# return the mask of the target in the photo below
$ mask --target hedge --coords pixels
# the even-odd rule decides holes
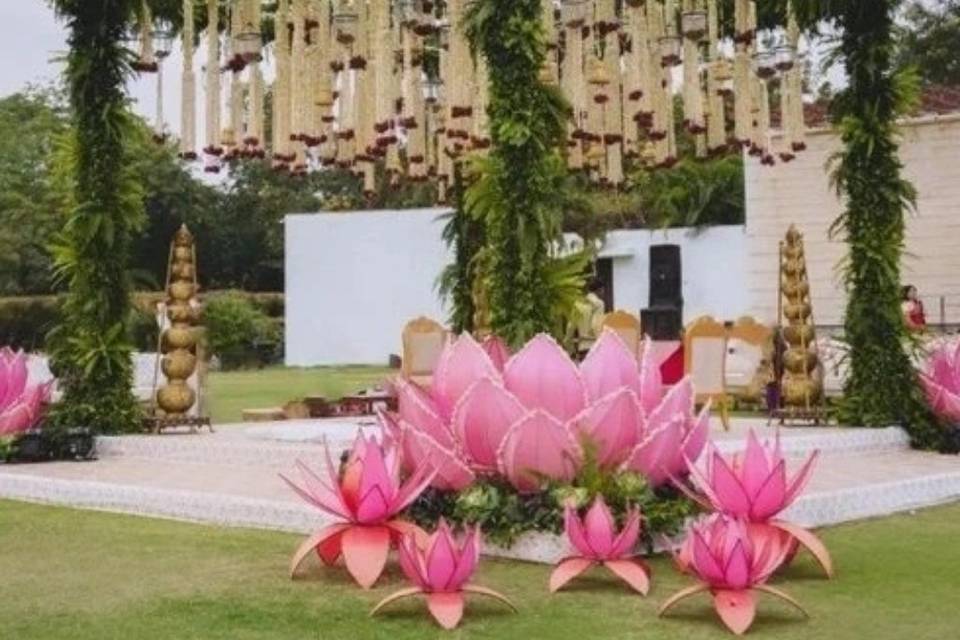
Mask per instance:
[[[47,332],[57,323],[60,297],[53,295],[36,296],[0,297],[0,345],[32,351],[43,351]],[[166,298],[164,292],[138,292],[133,295],[135,315],[131,322],[131,337],[137,350],[152,351],[156,350],[157,332],[155,317],[156,304]],[[280,293],[246,292],[232,290],[203,292],[202,296],[205,302],[225,296],[247,300],[259,312],[270,318],[281,336],[284,313],[284,295]]]

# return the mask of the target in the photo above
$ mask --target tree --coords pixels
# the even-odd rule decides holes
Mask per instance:
[[[0,295],[47,293],[50,289],[50,259],[45,246],[53,233],[62,226],[62,187],[56,183],[50,169],[51,162],[70,125],[62,95],[52,89],[29,87],[24,91],[0,99]]]
[[[960,0],[938,0],[932,3],[913,1],[905,9],[902,20],[895,30],[896,39],[895,64],[901,68],[910,66],[916,70],[925,84],[960,85]]]
[[[134,130],[127,106],[125,83],[131,72],[132,53],[123,45],[138,3],[134,0],[57,0],[54,4],[58,15],[67,21],[69,50],[65,75],[74,126],[68,159],[72,185],[72,207],[54,250],[56,274],[68,289],[62,309],[62,318],[51,337],[53,364],[65,393],[53,419],[63,426],[87,426],[101,433],[138,429],[138,407],[131,390],[132,376],[131,349],[126,329],[131,311],[129,263],[134,233],[140,228],[143,219],[142,194],[133,176],[125,143]]]

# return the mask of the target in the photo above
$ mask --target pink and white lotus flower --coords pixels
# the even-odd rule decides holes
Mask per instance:
[[[931,408],[941,418],[955,424],[960,424],[960,340],[953,344],[944,344],[935,349],[927,360],[926,371],[919,375]]]
[[[465,604],[464,593],[470,593],[491,597],[505,604],[515,611],[515,607],[507,598],[496,591],[468,583],[475,571],[480,558],[481,536],[479,527],[468,530],[461,544],[457,544],[446,522],[442,518],[436,531],[431,535],[422,549],[418,544],[417,538],[412,535],[403,536],[399,548],[399,562],[404,573],[414,586],[397,592],[387,597],[374,608],[370,615],[375,614],[391,603],[405,598],[423,594],[426,598],[429,611],[438,623],[446,629],[456,628],[462,618]]]
[[[573,479],[584,459],[583,443],[590,442],[602,467],[640,472],[655,486],[688,474],[687,460],[697,460],[708,438],[709,408],[695,416],[693,388],[688,378],[666,392],[648,341],[640,363],[614,332],[606,330],[579,367],[551,337],[542,334],[534,338],[500,367],[468,333],[449,344],[441,356],[429,392],[404,379],[397,382],[398,413],[381,415],[384,432],[401,443],[405,465],[411,469],[430,456],[438,470],[433,486],[458,491],[473,483],[477,474],[502,474],[520,491],[537,492],[544,479],[566,481]]]
[[[751,535],[749,526],[743,521],[721,514],[715,514],[693,525],[688,532],[680,555],[689,559],[688,570],[699,579],[698,583],[675,594],[660,607],[659,615],[663,615],[684,599],[708,591],[712,594],[714,607],[723,622],[734,634],[741,635],[748,630],[756,616],[756,591],[763,592],[782,599],[806,614],[803,608],[791,596],[772,586],[765,584],[769,577],[783,562],[788,549],[767,536],[755,537]]]
[[[641,594],[646,595],[650,587],[650,573],[648,567],[640,560],[634,557],[634,552],[641,528],[641,516],[638,509],[631,509],[621,531],[617,533],[613,517],[602,496],[598,496],[582,520],[573,505],[567,505],[565,512],[565,530],[567,538],[578,553],[561,560],[551,575],[549,586],[551,592],[556,592],[574,578],[595,565],[599,564],[604,566]]]
[[[391,445],[381,445],[374,439],[359,435],[340,473],[326,449],[326,478],[317,475],[301,461],[297,463],[303,482],[302,487],[281,474],[281,478],[300,496],[310,504],[341,520],[318,531],[303,542],[292,559],[290,569],[292,577],[308,554],[314,550],[325,564],[333,565],[342,553],[348,571],[362,588],[369,589],[376,582],[384,569],[391,544],[406,534],[425,537],[425,533],[414,524],[396,518],[397,514],[410,505],[431,482],[436,473],[426,459],[404,484],[400,483],[400,463],[397,450]]]
[[[790,548],[790,558],[798,543],[808,549],[830,578],[833,574],[832,558],[824,545],[812,532],[797,525],[776,519],[779,514],[792,504],[804,489],[811,475],[818,452],[813,452],[791,479],[789,479],[778,433],[773,443],[761,443],[752,429],[748,435],[745,452],[726,460],[714,446],[709,447],[702,470],[691,464],[693,479],[701,494],[690,494],[705,507],[750,523],[754,537],[765,535],[773,541],[785,541]]]
[[[41,417],[43,405],[49,400],[51,384],[28,385],[27,355],[22,351],[15,352],[7,346],[0,350],[0,437],[16,436],[34,427]]]

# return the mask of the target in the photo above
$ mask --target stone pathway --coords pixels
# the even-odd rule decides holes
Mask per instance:
[[[62,462],[37,465],[0,465],[0,497],[217,524],[307,532],[325,523],[328,517],[300,501],[282,482],[277,473],[290,471],[298,458],[318,468],[322,467],[324,439],[335,456],[352,442],[359,423],[341,420],[222,426],[213,434],[101,438],[98,443],[99,461],[82,463]],[[822,452],[807,492],[786,514],[792,521],[809,526],[819,526],[913,509],[960,498],[960,457],[910,451],[905,434],[899,429],[790,428],[781,430],[783,446],[792,466],[798,465],[815,448]],[[737,419],[730,433],[719,431],[713,435],[720,449],[728,451],[741,447],[746,430],[754,426],[762,434],[773,435],[762,420]],[[505,555],[549,562],[563,550],[556,540],[525,543]]]

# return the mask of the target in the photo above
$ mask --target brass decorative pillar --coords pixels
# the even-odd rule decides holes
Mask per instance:
[[[791,225],[780,245],[780,275],[779,302],[781,323],[785,319],[786,325],[781,324],[781,337],[787,345],[782,357],[783,373],[780,383],[782,407],[775,414],[782,423],[787,419],[812,422],[818,425],[824,418],[822,369],[818,357],[809,282],[805,259],[803,236],[795,226]]]
[[[198,400],[197,393],[188,382],[197,370],[199,349],[198,342],[199,306],[197,302],[196,252],[194,238],[185,224],[175,234],[170,248],[166,292],[166,314],[169,324],[161,333],[159,349],[160,367],[167,382],[156,391],[156,414],[152,419],[153,430],[158,432],[165,428],[180,426],[210,426],[208,418],[190,414]]]

